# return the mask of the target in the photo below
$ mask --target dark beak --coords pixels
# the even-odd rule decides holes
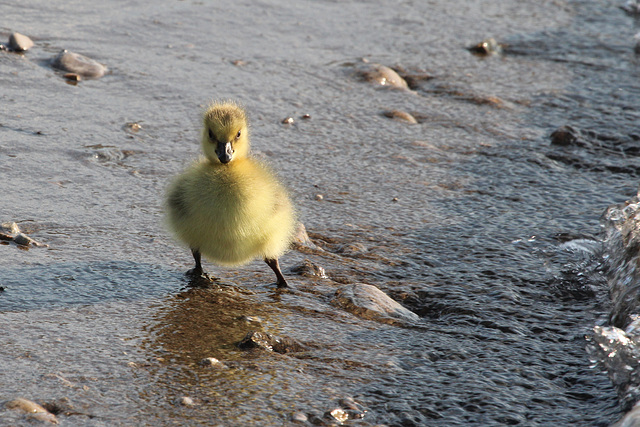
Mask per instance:
[[[216,154],[221,163],[225,164],[229,163],[232,159],[234,152],[230,142],[218,142],[216,149]]]

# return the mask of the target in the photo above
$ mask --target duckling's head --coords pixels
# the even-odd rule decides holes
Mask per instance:
[[[249,144],[248,125],[244,109],[235,103],[230,101],[224,102],[216,102],[210,105],[204,114],[203,120],[204,124],[202,139],[202,147],[205,155],[213,164],[217,163],[226,164],[236,159],[242,158],[247,156],[249,151]]]

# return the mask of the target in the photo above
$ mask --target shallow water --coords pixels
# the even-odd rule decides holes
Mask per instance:
[[[151,7],[118,2],[52,4],[36,1],[3,6],[3,35],[15,30],[32,37],[37,45],[23,56],[0,51],[0,173],[0,220],[17,222],[26,233],[50,247],[21,250],[13,244],[0,246],[0,319],[1,401],[22,397],[70,409],[58,415],[63,425],[289,425],[292,414],[302,411],[314,424],[337,422],[324,414],[354,400],[347,425],[610,425],[633,403],[588,349],[596,323],[605,326],[611,312],[606,271],[601,267],[600,216],[607,206],[627,200],[637,192],[638,69],[632,38],[638,24],[610,1],[540,2],[473,1],[453,7],[447,2],[406,2],[391,6],[378,0],[366,2],[157,2]],[[172,240],[162,225],[162,195],[169,179],[198,155],[199,113],[212,98],[241,99],[250,113],[254,151],[268,159],[290,189],[302,219],[319,250],[292,251],[281,260],[295,292],[276,293],[269,269],[259,261],[234,271],[205,265],[219,279],[209,288],[192,287],[183,274],[191,265],[190,253]],[[405,327],[362,319],[329,304],[341,283],[373,283],[423,318],[417,326]],[[70,85],[46,63],[62,49],[79,52],[108,65],[109,75]],[[433,78],[420,80],[408,91],[377,87],[357,77],[363,59]],[[236,344],[252,329],[298,340],[303,350],[286,354],[240,350]],[[505,44],[502,54],[479,58],[465,49],[489,36]],[[564,124],[576,128],[577,141],[566,146],[550,145],[550,133]],[[328,278],[302,276],[288,271],[306,259],[326,269]],[[420,123],[412,125],[387,118],[381,113],[395,109],[411,112]],[[225,370],[200,366],[204,357],[216,357],[228,366]],[[23,416],[4,410],[0,419],[19,425]],[[177,404],[182,395],[194,399],[194,407]],[[292,126],[280,121],[293,116]]]

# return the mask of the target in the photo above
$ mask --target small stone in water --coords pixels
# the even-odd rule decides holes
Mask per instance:
[[[127,128],[133,132],[138,132],[142,127],[139,123],[135,122],[129,122],[125,124],[126,128]]]
[[[14,242],[19,245],[26,246],[30,245],[33,241],[31,238],[22,233],[18,233],[13,239]]]
[[[348,284],[336,290],[334,298],[329,302],[365,319],[377,320],[385,322],[392,322],[396,320],[411,322],[419,321],[420,317],[416,314],[405,308],[391,298],[375,286],[366,284]]]
[[[470,52],[480,55],[486,55],[495,54],[500,52],[502,48],[500,44],[493,38],[488,38],[477,44],[468,48]]]
[[[226,366],[218,359],[213,357],[207,357],[209,358],[205,358],[200,361],[200,365],[205,366],[217,367],[222,368]]]
[[[40,405],[27,399],[21,398],[17,398],[5,404],[5,408],[13,410],[17,410],[27,414],[29,418],[54,424],[58,424],[58,421],[54,414],[53,414]]]
[[[354,399],[350,397],[348,397],[340,399],[338,403],[340,404],[342,408],[346,409],[355,410],[359,410],[359,408],[357,404]]]
[[[20,233],[20,230],[18,226],[15,222],[5,222],[0,225],[0,231],[1,231],[8,234],[12,234],[14,235]]]
[[[311,117],[311,115],[309,114],[305,114],[300,118],[305,119],[310,119]]]
[[[406,112],[399,110],[390,110],[392,111],[387,111],[383,113],[383,115],[389,118],[400,121],[404,121],[412,124],[416,124],[418,123],[414,116]]]
[[[367,64],[359,70],[360,74],[366,81],[384,86],[389,86],[402,89],[408,89],[408,84],[403,78],[399,76],[397,72],[390,68],[380,64]]]
[[[555,130],[551,135],[551,142],[553,145],[566,146],[574,144],[578,138],[578,133],[573,127],[569,126],[563,126]]]
[[[26,51],[31,48],[34,44],[32,40],[28,37],[19,33],[15,32],[10,35],[9,40],[8,47],[12,50],[18,52],[22,52]]]
[[[295,423],[306,423],[308,420],[308,418],[304,413],[300,412],[295,412],[291,417],[291,421]]]
[[[290,338],[284,337],[278,337],[267,333],[256,331],[249,331],[240,343],[238,343],[238,347],[245,350],[254,349],[258,348],[263,350],[272,351],[283,354],[293,352],[303,351],[305,349],[302,345]]]
[[[341,423],[346,421],[349,419],[349,415],[342,409],[341,408],[337,408],[332,411],[329,412],[329,415]]]
[[[262,319],[260,317],[256,316],[242,316],[238,319],[242,320],[247,323],[252,324],[260,324],[262,323]]]
[[[291,272],[307,277],[313,277],[328,278],[328,277],[324,268],[318,265],[313,263],[306,258],[302,263],[295,266],[291,268]]]
[[[81,76],[75,73],[67,73],[63,75],[63,77],[70,81],[76,82],[81,81]]]
[[[195,404],[192,398],[185,396],[184,396],[179,399],[179,404],[185,406],[194,406]]]
[[[94,60],[83,55],[72,52],[63,49],[56,57],[54,57],[51,63],[54,68],[71,73],[74,73],[87,78],[100,78],[106,73],[106,67]]]
[[[294,119],[292,117],[288,117],[282,120],[283,125],[284,124],[292,124],[294,123]]]

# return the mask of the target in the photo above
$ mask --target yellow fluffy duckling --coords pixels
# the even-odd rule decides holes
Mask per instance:
[[[245,110],[233,102],[215,102],[204,113],[204,129],[202,135],[202,147],[205,157],[196,162],[174,180],[169,189],[166,202],[169,226],[178,238],[190,247],[196,264],[191,273],[202,275],[201,254],[214,263],[224,266],[235,266],[243,264],[261,256],[276,275],[278,289],[288,286],[279,266],[278,258],[288,249],[295,227],[295,217],[293,207],[285,190],[268,168],[262,163],[250,157],[249,130]]]

